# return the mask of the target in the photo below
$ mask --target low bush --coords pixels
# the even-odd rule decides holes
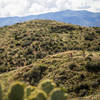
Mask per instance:
[[[87,65],[86,63],[85,67],[88,72],[100,72],[100,62],[96,61],[98,62],[87,62]]]

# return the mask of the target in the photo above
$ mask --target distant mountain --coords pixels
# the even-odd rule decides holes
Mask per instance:
[[[30,20],[39,19],[47,19],[59,21],[67,23],[75,24],[85,26],[96,26],[100,27],[100,13],[95,13],[83,10],[81,11],[74,11],[70,10],[66,10],[64,11],[54,12],[37,15],[34,15],[22,17],[10,17],[0,18],[0,27],[9,25],[13,25],[13,24],[22,22]]]

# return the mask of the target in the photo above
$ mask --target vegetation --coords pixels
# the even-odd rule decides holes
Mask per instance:
[[[65,95],[64,91],[58,88],[56,89],[54,89],[51,93],[49,99],[50,100],[66,100],[67,98],[67,96]]]
[[[39,88],[46,92],[48,94],[56,87],[56,83],[55,85],[51,80],[48,80],[44,81],[39,84]],[[48,88],[48,89],[47,90],[47,88]]]
[[[0,28],[0,66],[0,71],[1,73],[15,69],[18,67],[29,65],[36,61],[37,59],[41,59],[46,56],[48,55],[52,55],[57,53],[62,52],[69,50],[81,50],[85,49],[91,51],[99,51],[100,49],[100,35],[98,30],[100,29],[96,28],[90,28],[84,27],[68,24],[66,24],[54,21],[38,20],[34,20],[36,21],[32,21],[21,23],[16,24],[12,26],[8,26],[6,27]]]
[[[24,89],[25,89],[22,83],[16,82],[18,83],[14,83],[11,87],[11,88],[8,93],[8,95],[5,95],[7,96],[3,98],[6,100],[48,100],[46,99],[51,100],[58,100],[57,98],[59,98],[59,100],[60,100],[63,99],[61,100],[66,100],[66,97],[64,91],[62,89],[54,87],[56,88],[52,89],[53,90],[49,92],[51,93],[48,93],[39,88],[38,89],[38,85],[36,88],[35,86],[35,90],[31,90],[31,92],[30,93],[26,91],[25,93]],[[45,82],[46,84],[48,81],[52,83],[50,84],[55,84],[51,81],[47,80],[43,82],[45,86]],[[45,90],[49,91],[47,90],[51,88],[50,87],[46,87],[47,85],[45,87]],[[34,87],[31,86],[31,88],[34,88]],[[2,94],[2,89],[1,92]],[[41,82],[40,84],[42,84]],[[29,87],[28,88],[29,90]]]
[[[93,97],[93,100],[99,100],[100,96],[100,62],[99,64],[100,58],[100,28],[98,27],[84,27],[68,24],[47,20],[35,20],[33,21],[32,21],[21,23],[16,24],[12,26],[8,26],[1,28],[0,29],[0,78],[1,82],[4,87],[1,90],[1,84],[0,87],[0,97],[5,97],[7,98],[3,98],[3,100],[9,99],[12,100],[12,94],[17,96],[21,98],[17,100],[24,100],[22,99],[29,100],[60,100],[91,100]],[[16,92],[11,92],[14,91],[18,91],[20,90],[19,94],[16,94]],[[23,84],[19,82],[17,83],[14,81],[21,81],[24,83]],[[15,84],[12,85],[10,84],[14,82],[15,83]],[[10,91],[9,89],[10,85],[11,86]],[[67,99],[66,97],[65,93],[66,95],[67,93]],[[44,79],[49,79],[47,80]],[[18,88],[15,87],[20,87]]]
[[[2,87],[0,82],[0,100],[2,100]]]

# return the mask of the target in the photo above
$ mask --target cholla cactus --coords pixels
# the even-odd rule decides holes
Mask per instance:
[[[0,82],[0,100],[2,100],[2,86]]]
[[[22,83],[21,83],[18,82],[14,83],[9,91],[8,95],[8,99],[11,100],[24,100],[24,85],[23,87]]]
[[[49,96],[48,100],[66,100],[67,98],[66,93],[65,95],[64,91],[59,88],[55,88],[50,94],[50,98]]]
[[[34,92],[36,88],[33,86],[29,86],[25,89],[26,91],[25,90],[26,97],[30,96],[32,92]]]
[[[38,85],[38,89],[39,88],[46,92],[48,96],[48,94],[56,87],[56,84],[51,80],[47,80],[49,79],[45,80],[39,83],[41,84]]]
[[[39,89],[36,90],[32,93],[31,94],[28,99],[29,100],[47,100],[47,96],[45,92],[41,90],[37,90]]]

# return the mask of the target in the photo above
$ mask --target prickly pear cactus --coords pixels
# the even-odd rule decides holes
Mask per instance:
[[[28,99],[29,100],[47,100],[47,96],[45,92],[41,90],[37,90],[39,89],[36,90],[32,93],[31,94]]]
[[[36,88],[33,86],[28,86],[25,90],[26,97],[30,96],[32,92],[34,92]]]
[[[22,83],[18,82],[16,83],[14,83],[9,91],[8,95],[8,99],[11,100],[24,100],[24,85],[23,87]]]
[[[0,100],[2,100],[2,87],[0,82]]]
[[[47,99],[50,100],[67,100],[67,96],[65,95],[64,91],[59,88],[55,88],[50,94],[49,98]]]
[[[44,91],[48,94],[56,87],[56,84],[51,80],[45,80],[41,82],[40,83],[38,86],[38,88],[42,89]]]

